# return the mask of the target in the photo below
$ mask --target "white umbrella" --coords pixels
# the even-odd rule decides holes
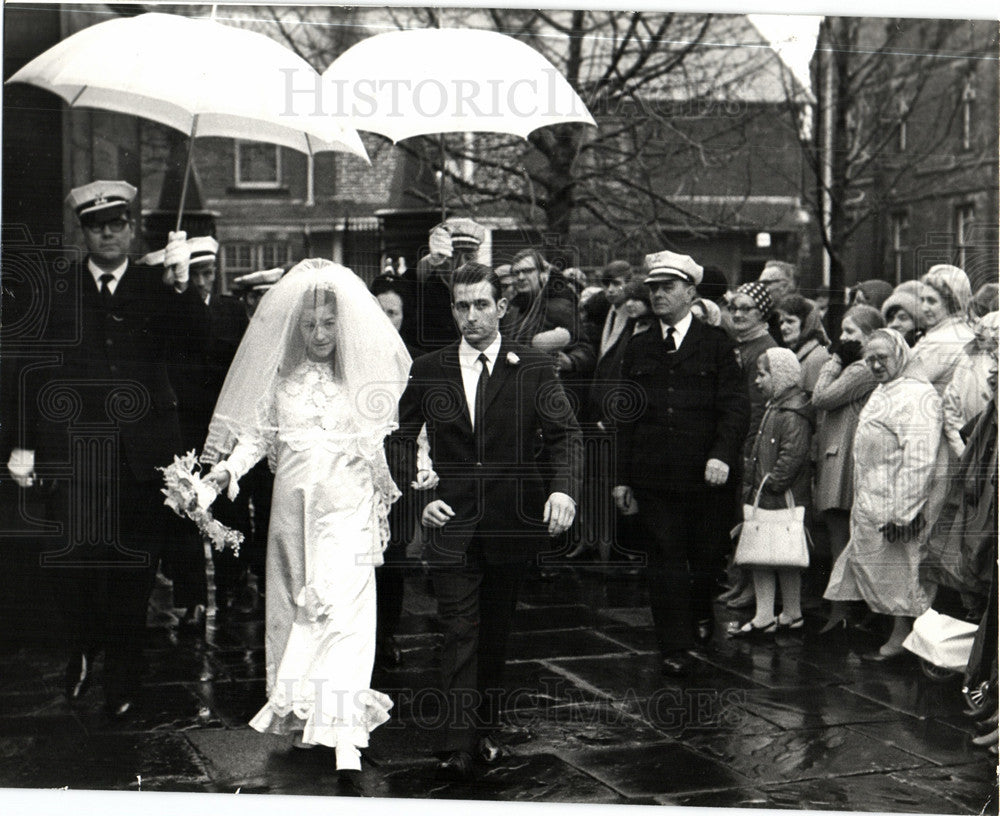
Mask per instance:
[[[189,134],[188,171],[196,135],[256,140],[278,144],[309,154],[328,151],[349,152],[369,161],[357,130],[332,117],[314,115],[314,107],[301,94],[289,93],[289,88],[309,87],[320,78],[307,62],[277,42],[260,33],[224,25],[212,20],[153,13],[125,18],[117,18],[91,26],[58,43],[17,71],[7,82],[25,82],[53,92],[75,107],[92,107],[145,117]],[[187,186],[186,170],[180,210]]]
[[[581,99],[561,74],[542,54],[519,40],[494,31],[470,29],[423,29],[386,32],[361,41],[340,55],[323,73],[323,102],[337,114],[347,115],[356,128],[380,134],[396,142],[413,136],[453,132],[480,132],[509,133],[524,138],[540,127],[572,122],[597,125]]]

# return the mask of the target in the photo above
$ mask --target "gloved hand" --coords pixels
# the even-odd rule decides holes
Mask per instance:
[[[925,520],[920,512],[909,522],[902,525],[890,522],[879,528],[889,543],[905,543],[910,541],[918,535],[923,529],[925,525]]]
[[[164,280],[168,285],[172,285],[182,291],[188,287],[189,275],[190,247],[187,243],[186,231],[178,231],[168,233],[168,242],[165,250],[164,259],[165,273]]]
[[[435,266],[439,266],[453,257],[453,253],[452,240],[450,232],[443,226],[437,226],[430,232],[429,241],[430,263]]]
[[[860,342],[855,340],[839,341],[834,343],[830,350],[831,354],[836,354],[844,367],[861,359],[862,357],[862,347]]]
[[[26,488],[34,485],[35,477],[35,468],[34,451],[16,448],[11,451],[7,466],[10,474],[19,487]]]

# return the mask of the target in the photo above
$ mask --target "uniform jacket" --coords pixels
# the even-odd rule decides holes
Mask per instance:
[[[616,450],[617,476],[613,483],[639,489],[670,492],[684,492],[700,489],[704,484],[705,465],[709,459],[716,458],[730,466],[730,480],[734,480],[748,420],[748,406],[731,341],[723,330],[693,319],[680,347],[674,353],[665,351],[659,323],[629,338],[622,360],[622,405],[631,405],[633,410],[620,412]]]
[[[440,349],[460,339],[451,311],[451,294],[449,282],[453,271],[453,264],[450,260],[437,267],[430,266],[429,255],[418,261],[417,269],[407,271],[401,278],[404,306],[401,333],[407,345],[416,347],[425,353]]]
[[[36,466],[44,479],[46,467],[69,465],[77,457],[71,448],[71,432],[84,426],[98,433],[112,432],[118,436],[121,454],[134,478],[141,481],[160,478],[155,468],[169,464],[182,449],[177,412],[178,400],[168,375],[167,359],[189,347],[197,335],[199,299],[192,287],[180,294],[162,283],[161,271],[129,264],[114,291],[109,312],[105,313],[93,278],[84,261],[72,271],[74,285],[53,289],[53,301],[44,335],[51,348],[61,353],[50,365],[35,366],[28,374],[23,446],[36,451]]]
[[[248,322],[245,308],[238,299],[228,296],[213,295],[207,305],[199,302],[197,334],[189,348],[179,355],[169,368],[171,381],[178,396],[181,427],[185,449],[195,448],[200,451],[203,446],[215,404]]]
[[[810,502],[810,456],[813,414],[808,398],[800,387],[795,387],[768,404],[745,467],[745,481],[744,502],[752,503],[763,480],[768,475],[758,506],[763,509],[778,509],[787,507],[785,492],[791,489],[795,506],[807,506]]]
[[[407,453],[390,452],[389,463],[405,463],[405,471],[393,474],[398,484],[407,484],[414,476],[412,449],[421,426],[426,421],[431,459],[441,482],[421,506],[439,498],[447,503],[456,514],[442,530],[433,530],[428,559],[440,563],[460,560],[474,535],[483,542],[484,559],[498,564],[530,560],[547,537],[547,526],[540,521],[548,494],[559,491],[579,500],[582,469],[580,431],[548,355],[503,340],[488,385],[480,450],[469,415],[459,365],[458,342],[413,361],[409,384],[400,401],[400,429],[389,441],[390,448],[403,444]]]

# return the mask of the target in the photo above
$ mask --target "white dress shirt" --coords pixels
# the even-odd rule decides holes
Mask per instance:
[[[687,333],[692,321],[692,316],[690,310],[683,318],[673,325],[673,337],[675,345],[675,349],[679,349]],[[671,325],[661,321],[661,330],[664,341],[666,340],[667,328]]]
[[[487,358],[488,371],[491,376],[494,370],[501,343],[500,333],[486,349],[481,352],[472,347],[463,337],[460,342],[458,352],[461,374],[470,418],[474,429],[476,412],[476,392],[482,367],[479,361],[479,354],[485,354]]]
[[[95,283],[100,293],[101,287],[100,277],[105,274],[111,274],[114,279],[108,282],[108,289],[113,295],[126,269],[128,264],[127,260],[113,270],[102,270],[92,260],[88,258],[88,269],[93,277]]]
[[[612,306],[609,310],[603,329],[599,350],[599,359],[605,355],[611,346],[613,346],[622,333],[627,322],[628,318],[624,310],[624,306],[620,307]]]

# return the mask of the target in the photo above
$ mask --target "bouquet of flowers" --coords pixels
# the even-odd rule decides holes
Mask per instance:
[[[213,486],[202,481],[198,472],[200,468],[194,449],[182,457],[175,456],[172,465],[157,469],[163,472],[165,486],[161,491],[166,497],[164,503],[180,516],[185,516],[194,521],[201,533],[211,541],[215,550],[220,551],[227,547],[232,548],[235,555],[239,556],[239,549],[244,537],[242,533],[227,527],[213,517],[208,508],[217,496],[217,492]]]

